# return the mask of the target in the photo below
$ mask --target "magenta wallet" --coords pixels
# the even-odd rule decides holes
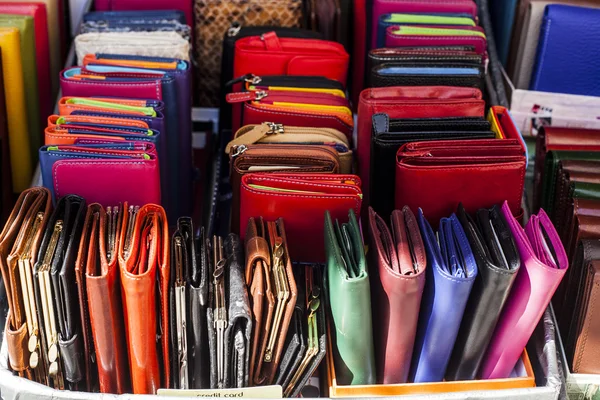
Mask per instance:
[[[563,246],[555,229],[546,213],[541,208],[537,215],[532,215],[524,231],[513,216],[506,201],[501,210],[512,232],[521,260],[521,266],[505,306],[502,312],[489,346],[479,375],[483,379],[500,379],[509,377],[530,337],[543,314],[568,267],[568,260]]]
[[[431,0],[427,1],[411,0],[373,0],[372,12],[371,35],[371,49],[376,48],[378,22],[381,15],[393,13],[430,14],[465,14],[472,15],[475,21],[477,17],[477,8],[474,0],[455,0],[451,1],[445,0]]]
[[[461,27],[457,29],[453,27],[443,27],[421,26],[417,27],[405,25],[389,26],[386,30],[385,39],[386,47],[394,48],[401,47],[430,47],[463,46],[473,48],[476,53],[482,55],[486,53],[487,41],[485,34],[481,27]]]
[[[111,97],[162,100],[162,80],[149,78],[132,80],[128,82],[121,79],[119,80],[81,79],[75,76],[80,73],[82,67],[72,67],[61,72],[60,77],[60,84],[62,92],[62,96],[69,97]]]

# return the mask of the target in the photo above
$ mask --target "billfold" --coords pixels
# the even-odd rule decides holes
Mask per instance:
[[[406,383],[408,378],[425,280],[427,259],[423,242],[415,216],[408,207],[393,211],[390,220],[391,233],[386,222],[369,206],[369,250],[367,254],[372,267],[370,277],[373,303],[372,307],[375,323],[373,327],[375,339],[375,351],[377,363],[377,382],[385,384]]]
[[[0,269],[8,303],[9,311],[6,320],[5,334],[10,368],[21,376],[48,385],[48,375],[46,358],[48,354],[45,338],[45,329],[41,316],[42,310],[37,310],[37,294],[34,290],[34,266],[37,262],[39,249],[52,206],[50,193],[46,188],[34,187],[24,191],[20,194],[0,235]]]
[[[418,0],[372,0],[371,27],[371,43],[370,47],[373,49],[378,47],[377,42],[378,22],[380,17],[385,14],[400,13],[412,14],[416,16],[420,14],[435,15],[445,16],[446,15],[457,15],[469,17],[476,21],[478,12],[476,4],[470,0],[461,0],[449,2],[442,0],[436,0],[423,2]]]
[[[139,18],[149,12],[153,12],[157,14],[162,15],[166,18],[176,17],[182,23],[186,23],[191,26],[193,25],[193,18],[192,7],[189,2],[180,0],[166,3],[161,0],[153,0],[142,3],[136,1],[126,0],[97,0],[94,4],[96,10],[103,12],[93,14],[103,14],[120,15],[135,17]],[[184,14],[184,20],[181,19],[181,14]]]
[[[443,140],[493,139],[495,135],[490,129],[490,124],[482,117],[466,117],[426,118],[392,119],[386,114],[373,114],[373,132],[371,144],[371,157],[372,163],[370,167],[371,175],[371,206],[379,213],[391,213],[394,208],[394,186],[389,183],[394,181],[395,175],[393,164],[399,149],[406,143]],[[396,203],[396,209],[400,209],[402,205]],[[416,204],[410,204],[412,208]]]
[[[305,282],[305,293],[299,292],[297,304],[286,342],[286,351],[280,365],[277,382],[281,382],[284,392],[284,396],[292,398],[297,397],[317,368],[325,355],[326,347],[325,305],[324,298],[322,273],[320,268],[315,266],[305,266],[294,269],[296,280]],[[298,324],[294,330],[294,321]],[[296,340],[300,345],[295,346]]]
[[[460,381],[478,379],[478,372],[501,312],[507,299],[521,264],[520,258],[511,232],[506,221],[502,215],[500,207],[496,205],[490,209],[478,209],[475,220],[467,214],[461,203],[457,212],[459,220],[466,234],[477,264],[478,275],[473,285],[465,310],[458,335],[446,373],[446,379],[450,381]]]
[[[540,210],[538,215],[532,215],[524,231],[513,216],[507,201],[503,203],[502,212],[512,232],[521,260],[521,267],[502,312],[491,340],[479,374],[482,379],[507,378],[510,374],[566,271],[568,264],[564,248],[553,225],[544,211]]]
[[[348,212],[348,222],[341,224],[336,217],[335,224],[329,211],[325,211],[324,232],[324,240],[326,255],[326,265],[325,282],[332,320],[333,342],[333,357],[337,373],[336,379],[343,385],[363,385],[374,384],[376,380],[376,372],[372,328],[371,300],[370,285],[361,233],[354,211],[351,208]]]
[[[246,252],[247,256],[246,265],[245,281],[250,290],[253,320],[253,340],[251,351],[250,365],[252,369],[248,375],[254,379],[249,384],[256,385],[271,384],[279,366],[288,330],[296,302],[298,292],[292,269],[292,262],[289,255],[283,220],[279,218],[276,222],[266,221],[260,218],[249,218],[246,234]]]
[[[359,177],[352,175],[322,174],[260,174],[252,173],[243,176],[240,189],[240,232],[245,232],[249,217],[262,216],[265,220],[284,219],[286,226],[290,256],[296,262],[325,262],[324,240],[322,232],[313,228],[323,220],[325,212],[328,210],[333,218],[344,218],[350,208],[358,215],[360,211],[362,198]]]
[[[124,314],[132,387],[134,394],[155,394],[159,387],[168,388],[171,383],[170,371],[171,359],[169,329],[165,329],[169,324],[170,239],[166,215],[163,208],[154,204],[147,204],[142,207],[124,204],[118,254],[118,258],[122,287]]]
[[[78,61],[78,65],[83,65],[84,57],[89,54],[103,53],[107,54],[170,58],[176,58],[187,61],[190,61],[190,42],[174,31],[137,31],[135,32],[112,32],[82,33],[76,36],[74,40],[75,49]]]
[[[346,86],[349,57],[342,44],[330,41],[315,39],[291,38],[279,38],[275,32],[268,32],[258,36],[250,36],[236,41],[234,61],[234,78],[250,73],[260,76],[269,75],[312,75],[312,71],[319,71],[320,75],[330,79],[336,80]]]
[[[104,205],[117,204],[121,201],[130,201],[136,204],[159,203],[161,198],[158,160],[155,148],[152,144],[139,142],[127,142],[123,144],[106,144],[100,145],[86,144],[67,146],[43,146],[40,150],[40,166],[43,185],[51,191],[54,199],[58,199],[66,194],[71,193],[79,194],[90,202],[96,202]]]
[[[283,173],[306,174],[321,173],[336,174],[340,173],[340,161],[337,151],[329,146],[307,146],[300,144],[289,145],[279,144],[258,144],[254,145],[241,145],[233,148],[230,154],[230,180],[233,194],[231,226],[232,232],[245,231],[245,224],[247,220],[239,220],[240,210],[240,185],[242,177],[249,173]],[[240,229],[240,221],[243,225]]]
[[[109,23],[114,22],[129,22],[135,24],[142,24],[146,23],[150,24],[155,23],[159,23],[162,21],[174,21],[182,24],[186,24],[186,15],[183,10],[173,9],[162,10],[154,8],[156,9],[140,10],[130,10],[122,11],[112,10],[88,12],[83,15],[83,22],[105,22]],[[102,7],[100,4],[95,4],[97,10]]]
[[[398,26],[391,26],[386,29],[385,36],[385,47],[421,47],[464,46],[469,48],[473,48],[476,53],[486,57],[487,45],[486,35],[481,27],[471,27],[461,26],[460,29],[430,26],[419,26],[402,25]]]
[[[360,99],[358,107],[358,120],[356,149],[370,149],[372,138],[372,116],[377,113],[386,113],[391,118],[407,118],[480,117],[484,116],[485,103],[482,99],[481,91],[473,88],[421,87],[392,87],[388,88],[376,88],[363,90],[360,95]],[[363,191],[366,195],[365,204],[369,204],[370,180],[371,152],[362,150],[357,153],[358,168],[363,186]]]
[[[226,153],[229,154],[232,146],[251,145],[256,143],[263,144],[295,144],[324,146],[330,146],[337,152],[340,166],[340,173],[349,175],[352,171],[352,153],[347,137],[338,130],[329,128],[316,128],[287,126],[266,122],[259,125],[248,125],[241,128],[235,133],[233,140],[226,145]]]
[[[78,116],[83,114],[75,114],[79,112],[98,113],[107,113],[140,117],[155,118],[162,114],[164,110],[164,103],[158,100],[144,99],[130,99],[102,97],[62,97],[59,101],[58,105],[59,109],[59,115],[64,116],[73,114]]]
[[[148,10],[150,11],[126,12],[95,12],[86,14],[80,28],[79,34],[90,33],[113,32],[175,32],[191,44],[192,28],[186,24],[184,13],[175,10],[171,11],[163,12],[156,10]],[[183,22],[178,18],[183,15]],[[125,17],[125,15],[130,15],[130,17]],[[91,17],[87,14],[93,14]]]
[[[100,393],[122,394],[131,390],[124,325],[120,278],[117,262],[117,253],[121,236],[122,222],[124,210],[122,205],[105,208],[96,202],[88,206],[83,227],[77,260],[75,265],[81,312],[81,319],[83,328],[84,356],[90,372],[90,385],[94,384],[93,376],[98,378]]]
[[[470,87],[482,89],[485,75],[483,66],[479,65],[468,65],[456,63],[446,63],[429,61],[420,63],[413,61],[400,63],[396,61],[380,65],[372,68],[369,73],[371,87],[406,86],[447,86]]]
[[[419,209],[418,221],[427,256],[427,274],[418,325],[410,376],[411,382],[442,382],[459,330],[464,311],[474,282],[478,274],[476,262],[464,231],[454,213],[448,218],[442,218],[437,236],[424,216],[423,211]]]

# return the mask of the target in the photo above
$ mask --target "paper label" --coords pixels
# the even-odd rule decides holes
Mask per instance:
[[[158,389],[157,395],[161,396],[184,397],[195,397],[200,398],[204,397],[219,398],[251,398],[274,399],[280,399],[283,397],[282,388],[280,385],[274,385],[270,386],[265,386],[234,389],[202,389],[194,390],[172,389]]]

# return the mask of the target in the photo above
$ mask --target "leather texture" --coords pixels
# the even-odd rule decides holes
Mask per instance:
[[[471,88],[443,87],[391,87],[385,88],[364,89],[360,94],[360,99],[358,107],[357,148],[357,164],[365,195],[365,204],[370,204],[370,177],[372,128],[372,116],[377,113],[386,113],[391,118],[474,117],[483,117],[485,104],[482,98],[481,91]],[[365,208],[362,215],[367,215]]]
[[[14,202],[12,179],[8,123],[8,119],[5,94],[3,90],[0,93],[0,177],[1,181],[0,186],[0,221],[3,225],[7,220]],[[0,50],[0,87],[4,87],[2,68],[1,48]]]
[[[15,193],[21,192],[30,186],[30,181],[33,171],[33,160],[31,156],[31,141],[27,114],[25,90],[19,32],[17,28],[5,28],[0,28],[0,48],[2,52],[2,65],[5,97],[10,100],[6,103],[8,119],[10,153],[13,189]]]
[[[97,203],[88,205],[82,232],[76,266],[84,277],[79,283],[83,290],[86,302],[81,304],[83,325],[89,325],[89,335],[84,335],[86,353],[86,359],[90,357],[90,368],[96,367],[100,392],[118,394],[129,392],[131,389],[123,315],[120,278],[115,251],[119,246],[122,226],[118,224],[114,228],[115,239],[113,244],[107,239],[111,234],[111,230],[104,207]],[[123,216],[124,208],[114,207],[118,214],[113,221],[118,222]]]
[[[426,275],[427,259],[424,245],[416,218],[408,206],[402,209],[393,211],[390,220],[390,229],[382,218],[369,207],[369,250],[367,254],[370,266],[370,280],[372,291],[372,309],[375,323],[373,329],[377,367],[377,382],[385,384],[406,383],[408,379],[416,333],[419,313]]]
[[[467,303],[459,332],[446,373],[446,379],[450,381],[458,381],[473,380],[478,378],[478,372],[501,312],[507,299],[521,264],[520,258],[511,232],[502,214],[499,205],[489,209],[479,209],[474,220],[460,204],[458,210],[458,218],[466,234],[477,264],[478,275],[473,285],[469,299]]]
[[[324,228],[326,257],[326,271],[325,275],[326,287],[331,313],[331,322],[333,334],[333,357],[336,369],[336,380],[343,385],[365,385],[374,384],[376,380],[376,372],[372,328],[371,299],[369,278],[362,239],[354,211],[349,209],[347,218],[348,222],[342,222],[338,219],[333,220],[328,210],[325,214]]]
[[[437,237],[419,208],[418,221],[427,256],[427,274],[420,314],[410,376],[411,382],[440,382],[444,377],[454,344],[456,340],[463,315],[474,282],[478,274],[476,262],[464,231],[455,214],[441,220]]]
[[[275,32],[269,32],[262,35],[243,38],[237,41],[234,60],[234,78],[250,73],[260,76],[267,75],[313,75],[313,71],[318,70],[320,75],[330,79],[337,80],[345,86],[348,69],[349,57],[342,45],[335,42],[313,39],[279,38]],[[267,41],[260,38],[267,38]]]
[[[119,11],[142,10],[179,10],[184,12],[185,16],[185,22],[192,27],[193,23],[192,7],[191,2],[179,0],[165,4],[165,2],[160,0],[152,0],[142,3],[130,0],[96,0],[94,4],[96,11]]]
[[[600,95],[600,86],[595,78],[600,58],[596,56],[600,50],[599,30],[600,14],[600,9],[587,8],[568,5],[556,4],[547,6],[545,10],[531,83],[528,89],[532,90],[594,96]],[[563,74],[565,70],[569,71],[568,75]],[[575,42],[573,38],[580,38]]]
[[[392,62],[381,65],[370,70],[370,81],[372,87],[407,86],[449,86],[472,87],[482,89],[483,85],[483,80],[485,75],[482,67],[476,68],[478,73],[470,75],[457,74],[452,72],[437,74],[424,74],[404,73],[400,72],[391,74],[386,73],[385,71],[397,67],[411,67],[416,68],[439,67],[444,67],[460,69],[472,69],[474,67],[458,65],[441,65],[434,62],[420,65],[416,63],[401,64]]]
[[[52,80],[56,81],[56,76],[51,77],[50,58],[50,51],[48,35],[48,14],[43,3],[10,3],[2,2],[0,5],[0,13],[5,14],[14,15],[31,16],[33,20],[35,36],[35,56],[37,76],[37,82],[39,94],[39,109],[40,121],[43,121],[46,116],[51,114],[52,110],[52,105],[55,100],[52,95]]]
[[[37,350],[41,359],[36,372],[30,368],[30,354],[27,344],[29,339],[24,301],[21,294],[25,284],[21,281],[18,263],[18,259],[29,260],[28,267],[33,275],[33,267],[37,261],[41,240],[52,208],[51,197],[48,190],[40,187],[33,187],[22,192],[18,198],[7,221],[0,234],[0,269],[8,302],[9,312],[7,316],[5,329],[8,358],[11,369],[20,375],[32,379],[34,374],[43,375],[43,367],[46,354],[43,337],[39,341]],[[32,229],[34,225],[38,226],[28,237],[27,232]],[[35,217],[41,212],[41,218],[36,224]],[[42,322],[38,319],[38,325],[43,331]],[[36,381],[46,383],[45,379],[36,379]],[[36,313],[35,318],[39,318]]]
[[[532,215],[524,230],[512,215],[508,205],[506,201],[502,207],[503,214],[512,232],[521,260],[521,267],[499,320],[480,371],[481,379],[492,379],[508,377],[516,363],[567,269],[568,265],[565,251],[556,231],[545,212],[541,210],[537,215]],[[543,241],[553,248],[556,255],[555,261],[544,249]],[[544,238],[543,230],[547,235],[549,239]]]
[[[453,35],[448,32],[447,34],[434,34],[435,30],[431,29],[434,32],[421,34],[405,34],[395,33],[398,31],[402,32],[404,26],[393,26],[386,29],[385,44],[386,47],[433,47],[456,46],[462,46],[475,49],[476,54],[485,55],[487,47],[487,40],[481,31],[481,27],[475,27],[468,29],[482,33],[482,35],[474,35],[470,36],[460,35]],[[448,29],[445,31],[451,31],[454,29]],[[440,31],[444,31],[443,27]]]
[[[509,0],[504,3],[496,2],[490,2],[493,30],[499,58],[501,63],[505,66],[507,65],[508,55],[510,47],[511,37],[516,15],[516,9],[518,4],[518,0]]]
[[[332,217],[338,219],[344,218],[350,208],[358,215],[361,207],[361,193],[359,177],[352,175],[314,174],[258,174],[252,173],[243,176],[240,189],[240,232],[245,232],[249,218],[261,216],[266,220],[281,218],[285,221],[291,259],[297,262],[325,262],[324,236],[322,232],[314,229],[315,224],[320,224],[324,217],[325,211],[329,211]],[[273,189],[262,189],[261,186]]]

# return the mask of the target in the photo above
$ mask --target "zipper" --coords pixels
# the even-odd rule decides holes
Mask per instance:
[[[252,85],[262,84],[261,87],[277,86],[282,87],[320,88],[321,89],[336,89],[344,92],[345,90],[343,86],[340,82],[320,76],[304,76],[300,75],[296,76],[286,75],[260,76],[252,74],[245,74],[226,83],[226,86],[229,87],[237,83],[243,82]]]
[[[233,149],[232,160],[243,154],[247,157],[252,158],[262,158],[275,156],[297,158],[315,159],[338,162],[339,158],[337,152],[328,146],[311,146],[308,149],[307,146],[301,145],[270,144],[268,145],[255,145],[250,147],[245,145],[240,145]],[[293,151],[297,151],[301,154],[294,154]]]
[[[135,224],[137,217],[138,212],[140,208],[139,206],[129,206],[129,217],[127,229],[125,238],[124,251],[124,259],[128,258],[131,253],[133,234]]]
[[[227,94],[226,99],[229,104],[242,103],[252,101],[260,102],[261,100],[268,99],[263,103],[268,104],[275,102],[296,103],[321,106],[349,107],[347,99],[328,93],[322,93],[295,91],[284,91],[276,90],[272,91],[262,90],[252,90],[252,91],[232,93]]]
[[[132,111],[141,112],[145,115],[153,117],[156,117],[156,111],[151,107],[145,107],[131,106],[123,104],[116,103],[106,102],[84,98],[72,98],[67,100],[66,104],[85,105],[83,106],[100,107],[125,111]]]

